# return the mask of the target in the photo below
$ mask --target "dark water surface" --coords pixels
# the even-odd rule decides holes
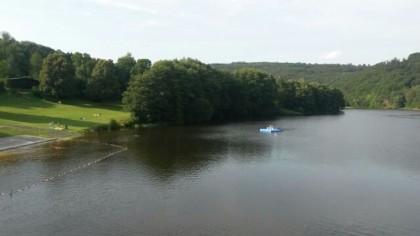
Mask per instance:
[[[42,145],[20,153],[0,154],[0,192],[6,194],[0,197],[0,235],[420,235],[420,112],[400,111],[369,111],[347,110],[344,115],[331,116],[289,117],[271,121],[249,122],[204,127],[164,128],[151,128],[138,131],[107,133],[78,140]],[[259,134],[258,129],[269,124],[286,130],[279,134]],[[129,149],[96,163],[92,162],[120,148],[104,144],[112,143]],[[46,182],[41,182],[52,176],[58,177]],[[9,196],[11,188],[14,194]]]

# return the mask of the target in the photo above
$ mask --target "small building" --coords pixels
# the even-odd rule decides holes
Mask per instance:
[[[7,87],[15,89],[30,89],[35,86],[37,86],[41,83],[40,82],[38,79],[30,77],[31,76],[22,76],[20,77],[7,79]]]

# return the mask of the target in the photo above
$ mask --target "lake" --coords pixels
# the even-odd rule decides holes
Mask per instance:
[[[420,235],[420,112],[411,111],[347,110],[340,115],[297,117],[284,117],[276,120],[244,122],[209,126],[148,128],[135,131],[104,132],[69,141],[63,141],[27,148],[18,153],[0,154],[0,192],[4,194],[0,199],[0,235]],[[272,134],[258,133],[259,129],[270,124],[283,129],[284,133]]]

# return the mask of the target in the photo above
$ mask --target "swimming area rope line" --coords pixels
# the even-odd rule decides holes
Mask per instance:
[[[105,143],[93,141],[89,141],[79,140],[81,142],[95,143],[96,144],[111,146],[120,149],[118,150],[110,153],[102,157],[86,163],[82,163],[82,164],[74,168],[65,170],[65,171],[60,173],[53,176],[48,177],[32,184],[16,190],[16,191],[11,190],[9,194],[11,196],[14,194],[22,192],[38,185],[51,181],[55,180],[64,176],[80,170],[91,166],[92,165],[102,161],[115,155],[125,151],[127,150],[127,147],[125,147],[118,145],[109,143]],[[8,194],[0,192],[0,198],[1,196],[5,196]]]

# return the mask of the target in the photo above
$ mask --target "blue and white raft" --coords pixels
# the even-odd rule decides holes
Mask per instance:
[[[265,128],[261,128],[260,131],[262,133],[272,133],[283,132],[283,130],[278,128],[275,128],[271,125]]]

